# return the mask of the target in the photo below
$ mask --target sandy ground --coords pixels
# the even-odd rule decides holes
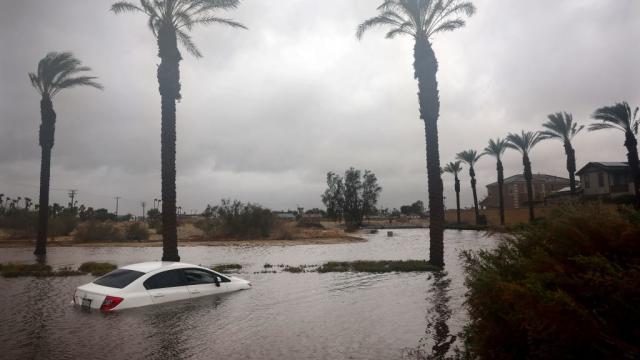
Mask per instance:
[[[184,224],[178,228],[178,241],[180,246],[278,246],[335,244],[367,241],[356,234],[347,234],[342,230],[332,226],[322,229],[297,229],[284,239],[250,239],[246,240],[228,239],[206,239],[202,231],[196,228],[191,224]],[[162,247],[162,236],[152,231],[149,240],[141,241],[87,242],[78,242],[71,236],[56,237],[55,239],[48,239],[47,246],[60,247],[68,246],[85,247]],[[0,229],[0,248],[15,247],[35,247],[35,239],[12,239],[10,234]]]

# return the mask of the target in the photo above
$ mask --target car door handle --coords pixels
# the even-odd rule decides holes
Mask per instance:
[[[152,296],[157,298],[166,296],[163,294],[153,294]]]
[[[191,290],[191,293],[194,294],[198,294],[201,292],[197,290]]]

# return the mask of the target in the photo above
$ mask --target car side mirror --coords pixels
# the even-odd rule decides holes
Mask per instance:
[[[218,276],[214,276],[214,282],[217,287],[220,287],[221,280]]]

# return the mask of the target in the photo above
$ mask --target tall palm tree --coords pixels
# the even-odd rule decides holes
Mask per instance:
[[[571,140],[584,128],[584,124],[579,126],[576,122],[573,122],[572,114],[565,112],[564,113],[558,112],[557,113],[548,115],[548,121],[541,125],[548,130],[540,131],[541,135],[546,139],[557,139],[563,142],[566,158],[566,166],[569,174],[571,194],[576,195],[576,183],[575,178],[576,164],[575,151],[572,145]]]
[[[475,164],[484,154],[478,154],[476,150],[467,150],[461,152],[456,155],[456,158],[464,162],[468,165],[469,169],[470,180],[472,189],[475,217],[476,224],[480,224],[480,217],[479,213],[477,196],[475,172],[474,168]]]
[[[444,218],[443,186],[440,171],[440,166],[437,123],[440,107],[438,86],[436,75],[438,68],[438,64],[432,45],[432,38],[435,34],[460,28],[466,24],[462,16],[470,17],[476,12],[473,3],[456,0],[384,0],[378,8],[379,14],[361,23],[357,30],[357,36],[360,40],[365,32],[372,28],[380,26],[387,26],[391,29],[386,33],[386,37],[391,39],[399,35],[408,35],[414,38],[414,78],[418,80],[420,117],[424,121],[425,127],[426,151],[430,216],[430,260],[433,264],[444,265],[444,246],[443,242]]]
[[[514,149],[520,152],[523,156],[524,176],[527,188],[527,195],[529,210],[529,217],[531,222],[535,218],[534,211],[533,186],[532,183],[533,176],[529,154],[530,152],[536,144],[545,139],[539,132],[526,132],[522,131],[521,134],[513,133],[508,134],[507,137],[508,142],[507,147]]]
[[[607,106],[597,109],[592,116],[594,119],[603,121],[600,123],[594,123],[589,126],[590,131],[605,129],[615,129],[623,131],[625,135],[625,140],[624,145],[627,150],[627,158],[630,169],[630,174],[634,184],[634,189],[636,200],[636,208],[640,208],[640,164],[637,147],[637,140],[638,130],[640,126],[640,119],[638,116],[638,107],[632,112],[631,108],[627,102],[622,102],[611,106]]]
[[[504,178],[504,172],[503,165],[501,160],[504,153],[507,148],[507,140],[505,139],[496,138],[496,140],[490,139],[488,145],[484,150],[484,155],[489,155],[495,157],[497,162],[496,166],[497,172],[497,177],[499,197],[500,224],[505,225],[504,192],[503,194]]]
[[[459,225],[461,222],[460,197],[460,181],[458,175],[462,170],[461,161],[457,161],[453,162],[450,162],[444,166],[444,172],[450,173],[454,175],[454,187],[456,195],[457,222]]]
[[[31,83],[41,97],[40,105],[41,117],[41,123],[39,131],[39,144],[41,148],[41,162],[38,228],[36,246],[34,254],[43,257],[46,253],[46,246],[49,211],[49,192],[51,153],[54,143],[56,116],[53,106],[52,100],[60,91],[79,86],[87,86],[102,89],[101,85],[95,81],[96,77],[83,75],[82,74],[91,70],[88,66],[81,66],[81,61],[76,58],[69,52],[51,52],[39,61],[36,73],[28,73]]]
[[[236,8],[240,4],[240,0],[140,0],[139,6],[127,1],[120,1],[113,4],[111,10],[117,14],[128,12],[139,12],[145,14],[148,18],[148,26],[157,40],[158,50],[158,56],[161,60],[157,73],[161,98],[161,166],[162,188],[162,209],[163,261],[180,261],[177,245],[176,184],[176,100],[181,99],[180,90],[179,63],[182,59],[178,46],[178,41],[186,51],[197,57],[202,57],[200,52],[192,40],[189,33],[196,25],[222,24],[237,28],[246,28],[245,26],[232,20],[216,16],[218,11]]]

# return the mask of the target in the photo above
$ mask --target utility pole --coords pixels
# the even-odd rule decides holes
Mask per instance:
[[[146,202],[142,201],[141,203],[142,209],[142,219],[144,222],[145,218],[145,210]]]
[[[70,208],[73,209],[75,205],[74,204],[74,199],[78,191],[79,190],[72,189],[70,190],[69,190],[68,194],[70,198]]]
[[[117,196],[115,197],[116,203],[116,211],[115,209],[116,222],[118,219],[118,211],[119,199],[122,198]]]

